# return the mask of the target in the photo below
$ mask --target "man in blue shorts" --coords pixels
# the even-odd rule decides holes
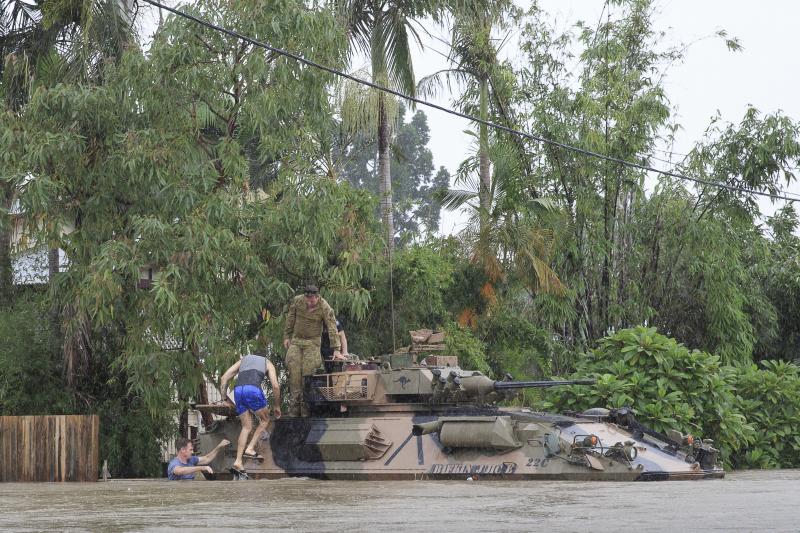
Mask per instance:
[[[268,429],[270,421],[267,401],[261,386],[264,377],[268,374],[272,388],[274,403],[274,418],[281,418],[280,403],[280,390],[275,369],[271,362],[263,356],[250,354],[243,357],[226,371],[221,378],[220,389],[225,399],[227,395],[227,385],[233,376],[237,375],[236,385],[234,389],[234,399],[237,413],[241,422],[241,430],[237,445],[237,454],[236,459],[232,466],[232,473],[240,477],[246,477],[246,472],[243,467],[243,456],[256,459],[260,458],[255,449],[259,436]],[[248,446],[247,440],[252,428],[251,410],[258,417],[259,424]]]
[[[196,472],[205,472],[213,475],[213,469],[208,464],[212,462],[220,450],[231,443],[227,440],[223,439],[210,453],[202,456],[193,455],[193,446],[192,441],[184,437],[179,437],[176,442],[176,456],[169,464],[167,471],[169,480],[194,480]]]

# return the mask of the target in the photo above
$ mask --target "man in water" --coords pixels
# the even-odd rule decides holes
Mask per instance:
[[[234,389],[234,399],[237,413],[241,422],[241,429],[237,445],[237,453],[235,461],[232,466],[232,473],[241,477],[246,476],[246,472],[243,467],[243,457],[257,459],[261,458],[254,449],[258,439],[268,428],[270,422],[268,404],[261,386],[264,377],[268,375],[271,383],[274,402],[274,415],[276,419],[281,417],[281,408],[280,389],[275,369],[271,362],[263,356],[251,354],[243,357],[222,375],[220,387],[223,397],[227,399],[227,390],[228,382],[236,375],[236,385]],[[252,428],[251,410],[260,422],[248,445],[247,440]]]
[[[323,367],[320,349],[320,340],[324,323],[327,324],[330,344],[333,350],[333,360],[345,359],[341,356],[339,336],[336,331],[336,322],[333,310],[327,302],[320,297],[318,288],[314,285],[306,285],[303,295],[295,297],[290,305],[284,330],[284,346],[287,350],[286,361],[290,387],[289,410],[291,416],[309,416],[309,410],[303,395],[303,381],[305,376],[313,375],[316,370]]]
[[[168,467],[167,472],[169,480],[194,480],[196,472],[204,472],[209,474],[213,474],[213,469],[208,464],[212,462],[221,449],[229,445],[230,441],[224,439],[208,454],[201,456],[193,455],[193,445],[192,441],[184,437],[179,437],[176,442],[176,457],[171,460]]]

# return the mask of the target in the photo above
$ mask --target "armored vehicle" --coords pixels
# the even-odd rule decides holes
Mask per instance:
[[[454,356],[399,353],[368,361],[349,361],[338,364],[329,372],[307,378],[305,392],[313,414],[306,418],[281,417],[272,425],[269,437],[260,439],[257,449],[262,458],[245,460],[244,465],[250,478],[303,476],[332,479],[548,479],[579,480],[662,480],[716,478],[724,475],[713,443],[676,432],[658,433],[638,424],[631,409],[594,409],[581,413],[557,414],[522,408],[506,408],[496,405],[515,396],[520,389],[588,384],[592,381],[515,381],[509,376],[496,382],[479,372],[461,369]],[[231,406],[217,404],[197,406],[202,410],[228,416],[200,437],[200,449],[207,452],[223,438],[236,443],[241,427]],[[230,450],[211,464],[216,472],[228,472],[235,450]]]

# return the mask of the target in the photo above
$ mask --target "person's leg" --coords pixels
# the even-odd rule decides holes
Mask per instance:
[[[243,470],[243,455],[249,434],[252,429],[252,418],[249,411],[246,411],[239,416],[242,428],[238,439],[237,448],[237,453],[235,461],[232,466],[238,470]]]
[[[270,424],[269,411],[268,407],[267,406],[255,412],[255,414],[258,420],[258,425],[246,449],[246,453],[249,455],[255,455],[256,451],[255,447],[262,433],[268,429]]]
[[[300,388],[301,392],[300,401],[300,408],[302,416],[306,417],[310,415],[309,407],[303,394],[304,377],[314,375],[322,366],[322,360],[319,345],[311,344],[302,347],[302,376],[300,379]]]
[[[303,381],[302,352],[299,346],[292,344],[287,351],[286,360],[286,364],[288,376],[289,392],[288,399],[289,415],[295,417],[299,417],[301,413],[301,408]]]

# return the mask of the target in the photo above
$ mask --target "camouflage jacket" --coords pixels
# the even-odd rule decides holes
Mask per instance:
[[[331,347],[335,350],[340,350],[340,341],[336,326],[336,321],[334,313],[331,307],[324,299],[320,298],[317,306],[312,311],[308,310],[304,295],[299,295],[294,298],[289,308],[284,329],[284,338],[304,340],[312,340],[319,345],[323,328],[323,323],[327,323],[327,328]]]

